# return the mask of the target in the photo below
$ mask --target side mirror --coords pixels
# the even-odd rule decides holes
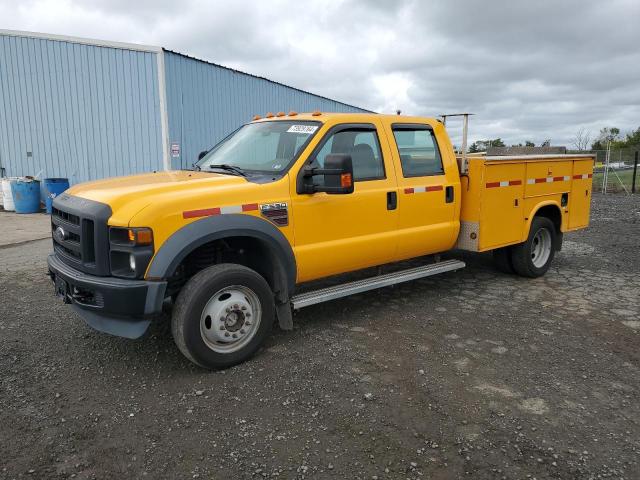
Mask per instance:
[[[329,194],[348,194],[353,193],[354,189],[352,159],[350,155],[340,154],[330,154],[325,157],[324,168],[305,167],[303,187],[301,193],[306,193],[325,192]],[[313,176],[324,175],[324,185],[315,185],[313,182]]]
[[[198,156],[198,161],[202,160],[207,154],[209,151],[207,150],[203,150],[205,151],[201,151]]]

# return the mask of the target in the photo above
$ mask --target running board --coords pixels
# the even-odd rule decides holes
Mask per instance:
[[[385,274],[362,280],[356,281],[296,295],[291,298],[291,302],[294,309],[299,309],[308,306],[351,295],[379,288],[413,280],[446,272],[461,269],[465,267],[465,263],[458,260],[447,260],[436,263],[392,273]]]

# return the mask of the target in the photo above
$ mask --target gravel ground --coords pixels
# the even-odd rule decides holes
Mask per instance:
[[[0,250],[0,406],[0,478],[324,478],[543,479],[640,478],[640,197],[595,196],[591,228],[569,235],[550,272],[542,279],[528,280],[495,272],[487,255],[464,254],[465,270],[303,309],[297,316],[294,332],[276,332],[253,360],[229,370],[211,373],[194,367],[179,354],[171,339],[167,321],[159,321],[142,340],[130,341],[96,333],[54,298],[49,280],[44,277],[48,240]]]

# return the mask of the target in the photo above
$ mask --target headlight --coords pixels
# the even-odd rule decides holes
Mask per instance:
[[[110,227],[109,240],[110,238],[110,268],[113,276],[123,278],[143,278],[145,272],[154,253],[153,240],[153,233],[151,229],[146,227],[126,228],[128,227]]]
[[[112,243],[126,245],[133,245],[140,246],[153,244],[153,233],[151,229],[146,227],[140,228],[128,228],[110,227],[110,238]]]

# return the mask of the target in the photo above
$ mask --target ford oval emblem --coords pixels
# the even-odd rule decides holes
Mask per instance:
[[[58,226],[55,230],[54,234],[57,239],[61,241],[67,240],[69,236],[68,233],[62,227]]]

